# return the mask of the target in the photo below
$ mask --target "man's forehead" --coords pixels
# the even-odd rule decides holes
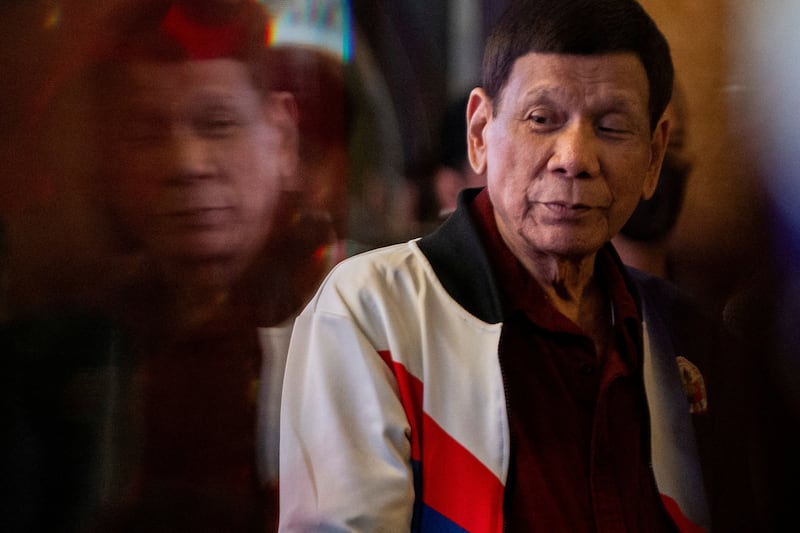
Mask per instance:
[[[599,54],[573,54],[530,52],[516,58],[509,77],[522,73],[526,75],[535,77],[555,74],[571,76],[581,76],[590,79],[596,78],[619,79],[626,77],[647,79],[645,68],[639,57],[635,53],[622,52]]]
[[[629,100],[633,103],[642,101],[646,102],[649,94],[649,84],[644,66],[636,55],[631,53],[621,53],[594,55],[581,55],[533,52],[519,57],[515,62],[505,87],[526,98],[560,99],[591,94],[595,96],[600,94],[614,100],[623,101]],[[576,95],[576,90],[582,94]]]
[[[253,86],[247,65],[240,61],[229,58],[219,58],[206,60],[189,60],[172,62],[152,61],[143,60],[123,64],[121,70],[126,82],[140,86],[169,85],[192,85],[213,84],[249,87]]]
[[[262,101],[261,94],[256,88],[244,64],[233,60],[226,64],[220,60],[201,60],[176,63],[143,62],[126,64],[114,83],[106,88],[105,103],[112,109],[125,114],[166,115],[194,113],[202,110],[221,109],[238,109],[242,112],[255,113]]]
[[[216,60],[199,60],[180,62],[137,62],[124,65],[112,86],[107,88],[121,98],[148,101],[166,100],[165,105],[170,100],[207,95],[218,95],[233,99],[258,99],[259,93],[245,64],[234,60],[214,59]]]

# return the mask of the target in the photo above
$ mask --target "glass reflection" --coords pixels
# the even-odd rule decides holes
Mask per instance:
[[[2,150],[14,181],[3,187],[4,268],[3,379],[1,400],[12,430],[3,452],[3,473],[15,490],[8,502],[10,531],[270,531],[277,525],[277,422],[283,361],[291,322],[327,269],[345,253],[339,244],[346,234],[345,175],[347,171],[342,64],[346,55],[278,39],[268,6],[255,1],[185,1],[111,2],[106,6],[73,2],[10,5],[6,18],[34,29],[40,48],[28,50],[22,45],[3,56],[4,64],[29,65],[3,99],[15,109]],[[31,67],[22,56],[34,52],[42,60]],[[50,43],[63,37],[74,30],[74,40]],[[326,91],[313,90],[324,77]]]

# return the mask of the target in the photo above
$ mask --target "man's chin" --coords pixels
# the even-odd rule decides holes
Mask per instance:
[[[184,233],[157,240],[152,248],[157,255],[183,262],[209,262],[228,261],[240,255],[247,255],[248,251],[242,241],[241,236],[231,232],[193,232]]]
[[[243,246],[235,246],[231,239],[225,242],[202,240],[192,240],[176,241],[160,243],[158,247],[154,248],[154,259],[160,263],[167,263],[188,268],[219,268],[241,262],[251,255]]]

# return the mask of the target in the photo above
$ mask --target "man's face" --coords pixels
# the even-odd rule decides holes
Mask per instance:
[[[178,262],[218,261],[250,256],[260,248],[267,234],[282,191],[294,175],[296,161],[291,98],[277,93],[264,97],[254,87],[246,65],[230,58],[176,63],[133,63],[125,67],[124,85],[117,100],[117,116],[104,117],[111,123],[107,140],[112,148],[107,154],[105,178],[112,208],[127,234],[158,258]]]
[[[649,197],[655,189],[669,126],[663,120],[651,135],[648,111],[649,84],[643,66],[634,54],[614,54],[593,56],[529,53],[516,61],[505,87],[493,106],[481,89],[474,90],[468,107],[470,160],[477,172],[486,172],[488,189],[501,235],[517,257],[535,258],[541,254],[566,258],[582,258],[591,256],[617,233],[634,210],[640,197]]]

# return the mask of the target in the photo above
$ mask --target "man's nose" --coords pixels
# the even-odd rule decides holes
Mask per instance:
[[[598,148],[598,141],[593,125],[581,122],[577,122],[566,126],[557,133],[554,143],[553,152],[548,163],[548,169],[565,177],[586,178],[596,176],[599,171]]]
[[[175,129],[172,133],[167,148],[169,152],[168,156],[172,163],[171,174],[171,180],[177,182],[205,178],[213,175],[212,152],[206,141],[203,137],[188,129]]]

